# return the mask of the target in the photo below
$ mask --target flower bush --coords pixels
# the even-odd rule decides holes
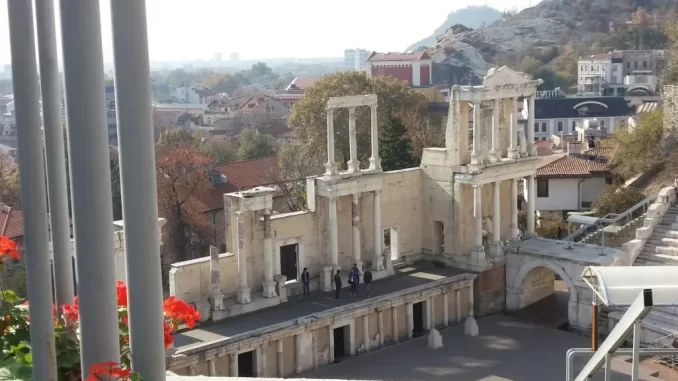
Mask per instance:
[[[16,296],[12,290],[0,290],[0,380],[32,380],[32,360],[30,338],[29,303]],[[73,304],[58,306],[53,306],[57,362],[59,380],[82,380],[80,358],[78,298],[76,297]],[[131,361],[129,339],[127,288],[123,282],[118,281],[116,286],[119,326],[119,336],[121,352],[119,362],[97,364],[91,367],[84,381],[90,381],[114,379],[137,381],[142,380],[139,375],[131,372]],[[165,349],[173,343],[172,333],[176,331],[182,322],[189,328],[193,328],[195,323],[200,317],[197,311],[186,303],[174,297],[170,297],[163,302],[164,321],[158,323],[163,325]],[[0,260],[20,260],[21,256],[14,242],[6,237],[0,237]]]

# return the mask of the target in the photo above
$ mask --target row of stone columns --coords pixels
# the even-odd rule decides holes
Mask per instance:
[[[334,108],[327,107],[327,152],[328,160],[325,165],[326,169],[325,176],[334,176],[338,174],[338,168],[335,157],[334,130]],[[350,157],[347,163],[347,173],[355,173],[360,172],[357,150],[356,111],[357,107],[348,107],[349,115],[349,149]],[[371,156],[369,160],[369,171],[381,170],[381,162],[378,151],[378,133],[377,104],[369,105],[371,112]]]
[[[510,159],[517,159],[522,156],[536,156],[536,149],[534,145],[534,131],[532,126],[534,125],[534,96],[527,97],[528,102],[528,122],[525,131],[525,135],[527,142],[527,146],[525,151],[521,152],[517,140],[519,128],[518,119],[518,98],[516,97],[509,99],[510,114],[509,121],[510,136],[507,157]],[[481,127],[481,107],[482,101],[472,102],[473,110],[473,137],[471,157],[471,164],[480,166],[483,162],[480,131]],[[491,148],[489,157],[489,161],[493,163],[501,161],[500,153],[499,140],[500,101],[503,99],[493,99],[492,104],[491,141]]]
[[[474,207],[473,211],[474,219],[474,233],[472,255],[474,259],[480,261],[485,260],[485,250],[483,245],[482,236],[483,227],[481,189],[481,185],[473,185],[474,195]],[[492,255],[499,255],[501,247],[501,181],[493,182],[492,221],[492,235],[491,239]],[[519,236],[518,221],[518,190],[520,179],[509,179],[511,185],[510,214],[510,230],[509,235],[510,239],[515,239]],[[535,205],[536,201],[535,188],[535,176],[533,175],[528,177],[527,196],[528,194],[527,211],[527,236],[533,236],[535,231]]]

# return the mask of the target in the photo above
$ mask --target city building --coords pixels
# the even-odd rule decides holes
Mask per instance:
[[[432,85],[432,58],[424,51],[400,53],[381,53],[373,52],[367,59],[367,64],[366,71],[368,76],[390,76],[408,82],[412,87],[427,86]]]
[[[117,145],[117,129],[116,110],[116,106],[115,89],[113,85],[107,85],[105,88],[106,112],[107,118],[107,123],[109,140],[109,144],[113,145]]]
[[[586,96],[619,96],[640,97],[655,96],[658,92],[658,78],[665,64],[665,52],[661,50],[625,50],[580,57],[578,61],[578,94]]]
[[[344,54],[345,70],[350,71],[365,71],[367,66],[366,61],[370,53],[365,49],[345,49]]]
[[[13,93],[5,96],[0,97],[0,127],[2,136],[16,136],[16,124],[15,105]]]
[[[287,86],[284,92],[275,95],[275,98],[280,99],[286,106],[291,107],[300,99],[302,98],[306,88],[310,87],[322,77],[316,76],[300,76],[293,79],[291,83]]]
[[[203,86],[181,86],[174,90],[172,94],[173,99],[178,103],[199,105],[205,105],[218,98],[219,94],[213,90]]]
[[[577,134],[577,128],[585,128],[584,121],[595,120],[600,128],[605,128],[609,133],[613,133],[617,125],[625,123],[629,116],[634,115],[634,111],[623,97],[561,97],[557,98],[536,98],[535,103],[534,138],[540,140],[550,139],[554,135],[562,135]]]

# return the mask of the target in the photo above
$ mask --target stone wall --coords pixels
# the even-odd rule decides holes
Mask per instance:
[[[678,148],[678,86],[673,85],[663,86],[662,94],[664,126],[665,134],[663,142],[663,148],[666,153],[671,153],[676,148]]]
[[[412,304],[424,302],[424,329],[441,328],[460,323],[472,316],[471,285],[476,275],[462,274],[389,294],[338,307],[308,316],[255,330],[224,339],[182,349],[167,358],[167,369],[179,375],[238,376],[237,366],[238,354],[253,351],[255,359],[255,375],[259,377],[287,377],[334,363],[334,329],[345,327],[346,351],[348,356],[358,355],[412,338]]]
[[[499,266],[479,273],[475,281],[474,286],[475,314],[480,317],[505,311],[506,302],[506,265]]]
[[[204,257],[195,259],[171,264],[169,280],[170,284],[170,293],[180,299],[193,304],[207,301],[210,294],[210,281],[211,277],[210,262],[210,257]],[[237,258],[231,253],[219,254],[220,282],[222,291],[226,297],[231,297],[235,296],[237,285]]]

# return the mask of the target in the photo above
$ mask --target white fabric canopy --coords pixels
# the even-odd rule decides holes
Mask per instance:
[[[673,306],[678,305],[678,266],[612,266],[606,267],[588,266],[582,274],[582,278],[593,290],[601,302],[608,306],[629,306],[637,298],[639,293],[645,289],[651,289],[653,297],[653,306]]]

